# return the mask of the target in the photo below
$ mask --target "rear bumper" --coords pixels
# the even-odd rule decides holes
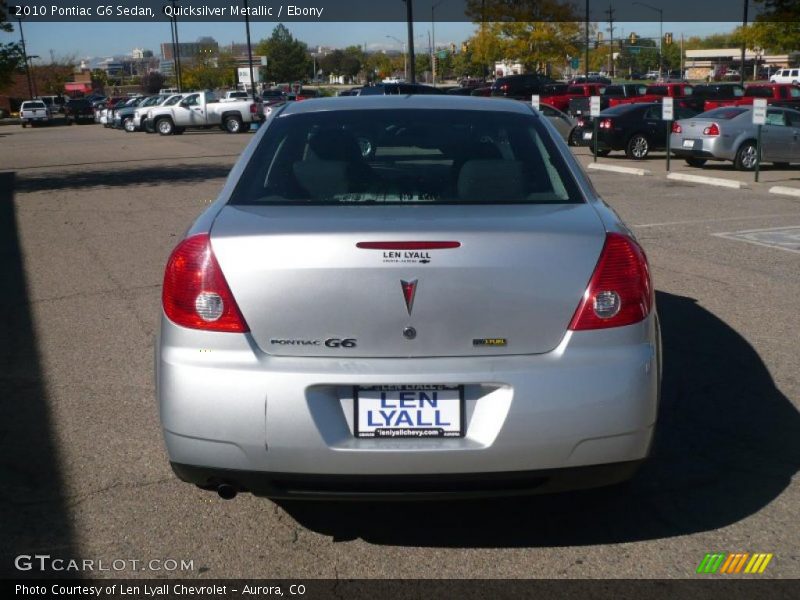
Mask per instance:
[[[632,477],[643,461],[639,460],[621,463],[536,471],[419,475],[329,475],[265,472],[218,469],[171,463],[172,469],[181,480],[214,491],[221,485],[229,485],[239,492],[249,492],[255,495],[279,499],[337,500],[428,500],[540,494],[598,487],[624,482]]]
[[[275,357],[261,353],[248,335],[200,332],[178,327],[164,318],[156,351],[156,387],[168,456],[184,479],[203,485],[229,472],[259,474],[268,482],[295,473],[303,479],[314,477],[432,476],[484,474],[490,479],[497,474],[546,471],[639,461],[647,456],[654,431],[660,387],[660,341],[655,315],[638,324],[609,330],[567,333],[559,346],[549,354],[466,358],[384,359]],[[353,386],[378,384],[460,384],[465,386],[465,437],[429,439],[374,439],[354,437]],[[231,480],[246,489],[270,488],[247,477]],[[549,490],[541,480],[535,487]]]

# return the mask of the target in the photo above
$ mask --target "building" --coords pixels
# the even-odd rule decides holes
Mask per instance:
[[[199,56],[205,55],[216,56],[219,54],[219,45],[213,38],[207,37],[203,37],[194,42],[182,42],[178,44],[178,56],[182,62],[185,60],[190,61],[195,59]],[[161,57],[167,61],[173,61],[175,58],[173,50],[173,44],[170,42],[161,43]]]
[[[503,61],[499,61],[495,63],[494,70],[496,77],[504,77],[514,75],[524,74],[525,70],[523,65],[519,62]]]
[[[720,48],[718,49],[707,49],[687,50],[685,60],[686,75],[688,79],[705,79],[708,75],[714,76],[732,69],[739,70],[741,59],[741,48]],[[747,49],[745,55],[745,73],[751,76],[759,70],[767,67],[771,72],[777,69],[791,66],[800,63],[800,52],[778,55],[765,54],[762,50]]]

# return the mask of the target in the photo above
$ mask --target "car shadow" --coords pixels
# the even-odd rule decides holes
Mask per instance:
[[[778,389],[757,352],[740,334],[691,298],[660,292],[657,298],[663,333],[664,368],[662,394],[657,433],[651,456],[634,479],[624,485],[557,495],[485,500],[418,503],[355,503],[282,501],[278,504],[301,525],[340,541],[360,538],[374,544],[445,547],[512,547],[594,545],[671,537],[724,527],[758,512],[780,495],[800,467],[800,413]]]
[[[50,554],[54,556],[73,557],[73,533],[59,466],[59,457],[39,355],[36,330],[30,302],[14,202],[15,173],[3,171],[0,175],[0,299],[0,424],[0,511],[0,539],[4,541],[0,554],[0,575],[12,573],[16,576],[42,576],[39,572],[14,570],[14,559],[17,555]],[[59,576],[71,577],[72,573],[63,572]]]
[[[201,163],[188,165],[149,165],[145,167],[98,170],[45,172],[17,179],[16,190],[23,192],[29,192],[100,187],[157,186],[166,183],[193,183],[214,179],[224,179],[229,174],[231,166]]]

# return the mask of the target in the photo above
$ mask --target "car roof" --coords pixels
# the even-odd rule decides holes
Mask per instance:
[[[398,95],[384,96],[358,96],[311,99],[291,104],[282,112],[280,116],[305,113],[339,110],[415,109],[468,110],[515,113],[530,115],[534,113],[527,103],[507,99],[449,95]]]

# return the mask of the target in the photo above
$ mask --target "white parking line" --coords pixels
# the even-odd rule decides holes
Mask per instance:
[[[800,213],[793,213],[789,214],[767,214],[736,217],[726,217],[686,220],[638,224],[634,224],[633,227],[642,228],[666,226],[685,225],[690,225],[698,223],[711,223],[727,221],[740,221],[790,217],[795,218],[800,218]]]
[[[640,176],[645,176],[651,174],[650,170],[638,168],[624,167],[611,165],[607,165],[593,162],[588,165],[588,169],[605,171]]]
[[[769,193],[773,194],[789,196],[796,197],[800,197],[800,188],[796,188],[783,186],[774,186],[769,189]]]
[[[787,226],[770,228],[745,230],[734,232],[730,232],[716,233],[711,235],[723,238],[746,242],[752,244],[786,251],[800,254],[800,226]]]
[[[735,189],[741,189],[748,186],[742,182],[719,178],[681,173],[669,173],[666,179],[689,182]]]

